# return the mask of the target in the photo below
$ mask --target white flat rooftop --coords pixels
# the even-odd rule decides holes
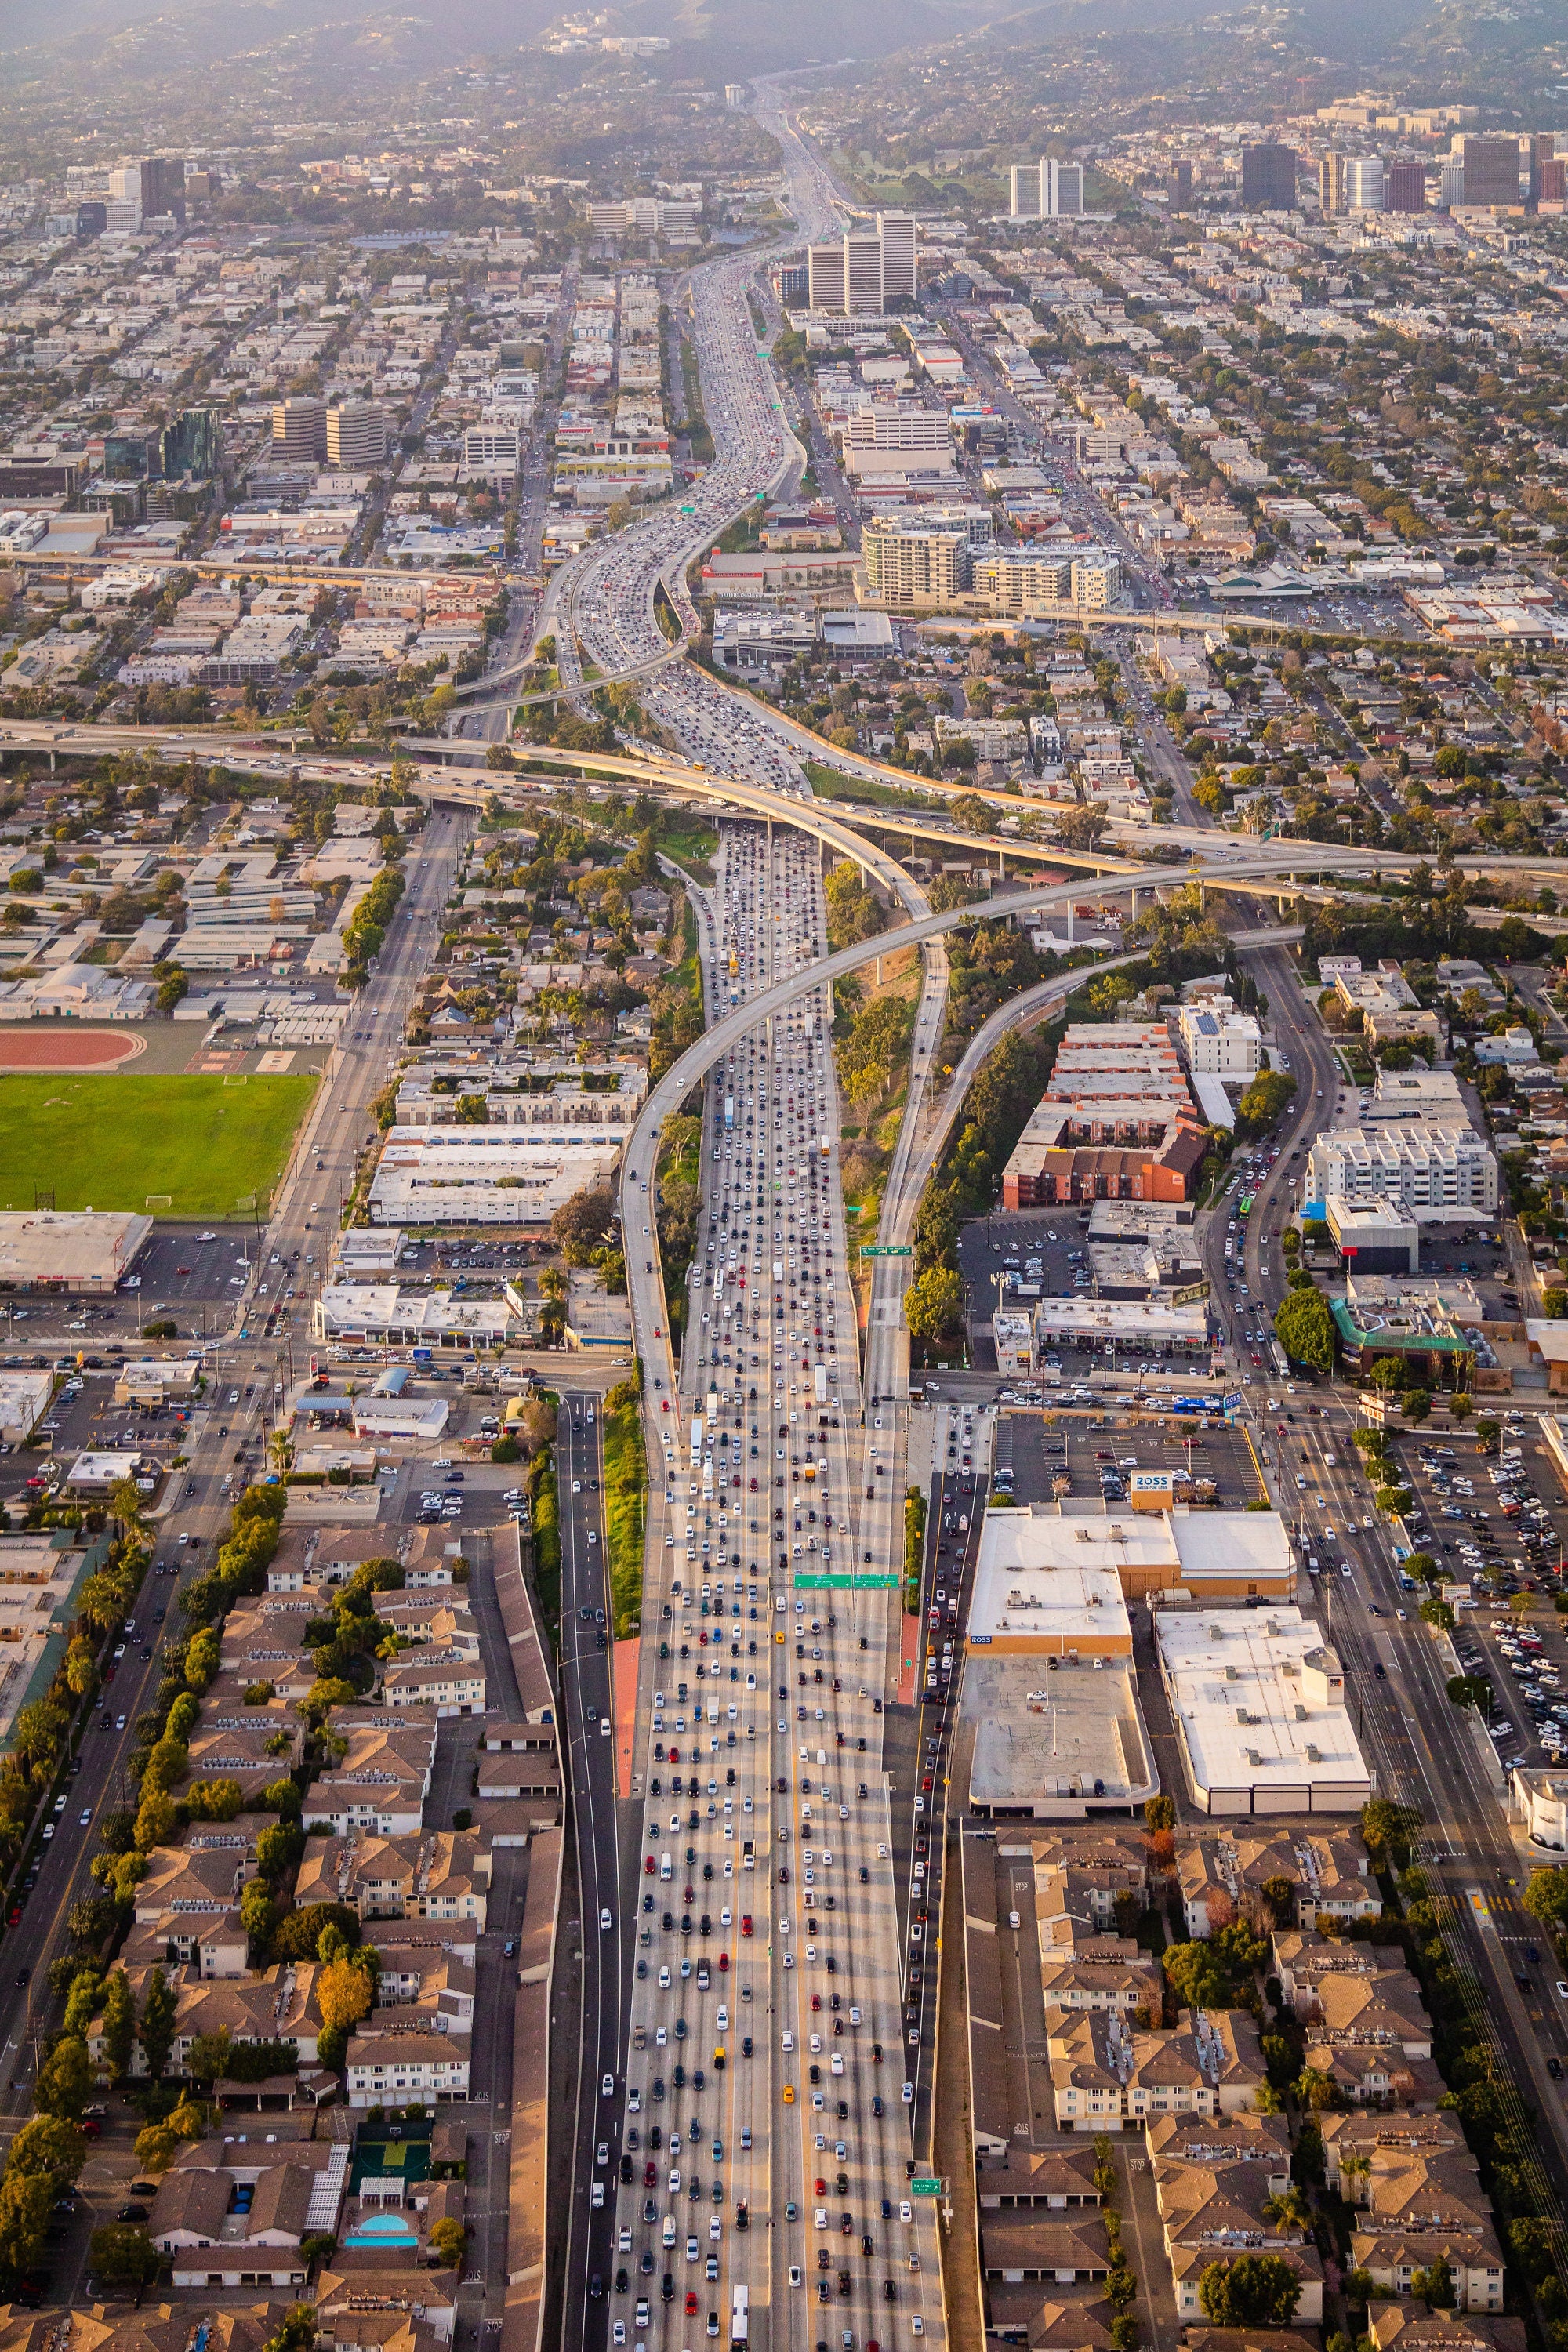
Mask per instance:
[[[1161,1667],[1195,1800],[1213,1814],[1352,1811],[1372,1794],[1371,1780],[1342,1696],[1323,1696],[1323,1680],[1304,1662],[1325,1652],[1321,1629],[1293,1606],[1281,1604],[1262,1610],[1209,1608],[1156,1614],[1154,1626]]]

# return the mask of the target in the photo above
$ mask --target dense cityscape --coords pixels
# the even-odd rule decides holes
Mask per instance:
[[[16,1],[0,56],[0,2352],[1568,2352],[1568,30],[1552,9],[1057,14],[606,11],[417,16]]]

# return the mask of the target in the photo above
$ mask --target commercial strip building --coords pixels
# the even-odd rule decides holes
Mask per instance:
[[[1268,1609],[1156,1612],[1154,1627],[1159,1664],[1194,1801],[1206,1813],[1233,1814],[1357,1811],[1373,1790],[1347,1707],[1343,1667],[1317,1626],[1292,1605]]]
[[[340,1283],[325,1286],[312,1304],[311,1336],[319,1341],[353,1341],[383,1345],[461,1348],[501,1346],[517,1325],[516,1312],[506,1300],[467,1300],[446,1289],[405,1290],[395,1286]]]
[[[1484,1389],[1496,1360],[1481,1328],[1486,1312],[1480,1296],[1469,1283],[1457,1277],[1422,1282],[1361,1272],[1358,1259],[1342,1297],[1330,1297],[1328,1303],[1339,1337],[1347,1372],[1364,1380],[1377,1362],[1385,1358],[1398,1362],[1411,1374],[1415,1384],[1457,1391],[1473,1385]]]
[[[35,1211],[0,1213],[0,1290],[46,1290],[100,1296],[111,1294],[133,1269],[153,1235],[154,1220],[149,1215],[110,1212]]]

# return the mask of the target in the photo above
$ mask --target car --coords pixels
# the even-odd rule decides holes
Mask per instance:
[[[600,1910],[599,1920],[599,1927],[601,1931],[607,1931],[613,1927],[613,1916],[611,1911],[608,1907],[605,1907]]]
[[[611,2073],[605,2073],[601,2084],[601,2098],[612,2098],[615,2091],[615,2075]]]

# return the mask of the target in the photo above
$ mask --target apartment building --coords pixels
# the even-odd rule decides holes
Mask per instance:
[[[1386,1196],[1413,1209],[1472,1211],[1479,1216],[1494,1216],[1500,1197],[1497,1159],[1488,1144],[1468,1127],[1416,1121],[1405,1126],[1359,1127],[1326,1131],[1315,1139],[1307,1160],[1306,1198],[1316,1202],[1336,1193],[1355,1203]]]

